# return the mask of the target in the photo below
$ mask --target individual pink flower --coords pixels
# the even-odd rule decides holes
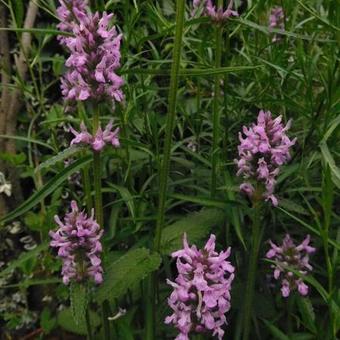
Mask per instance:
[[[286,163],[290,159],[290,155],[289,151],[290,147],[294,145],[296,140],[291,141],[285,133],[290,128],[291,122],[290,120],[285,127],[282,123],[282,116],[273,119],[270,111],[267,112],[260,110],[257,120],[257,124],[253,124],[248,128],[243,126],[243,133],[239,133],[240,144],[238,147],[239,159],[234,160],[238,167],[237,176],[243,176],[245,182],[240,186],[240,190],[244,192],[251,197],[254,195],[256,187],[260,186],[263,190],[263,198],[267,201],[271,201],[274,206],[278,206],[278,201],[274,193],[276,178],[280,171],[280,167]]]
[[[270,30],[274,28],[277,29],[279,29],[283,31],[285,27],[284,26],[284,15],[283,8],[278,6],[272,8],[271,11],[269,19],[269,28]],[[279,40],[280,38],[278,34],[275,34],[272,39],[273,42],[275,42]]]
[[[109,25],[113,15],[105,12],[101,15],[98,13],[92,14],[86,5],[87,1],[67,0],[60,0],[61,5],[57,10],[59,18],[63,21],[58,26],[59,29],[73,33],[73,36],[64,36],[58,39],[62,45],[66,47],[71,54],[66,61],[67,71],[62,80],[61,87],[64,98],[70,101],[78,100],[83,101],[91,99],[98,102],[109,98],[113,103],[122,101],[124,97],[121,88],[124,83],[123,79],[117,74],[117,70],[120,66],[120,58],[121,60],[120,47],[122,34],[118,34],[116,28]]]
[[[218,22],[222,22],[228,20],[231,16],[237,17],[239,12],[232,10],[233,4],[233,0],[230,0],[230,1],[226,10],[214,4],[212,0],[194,0],[193,3],[194,11],[194,15],[200,7],[203,7],[203,13],[208,16],[214,21]]]
[[[113,124],[113,120],[110,121],[103,132],[100,126],[94,136],[89,133],[83,121],[80,126],[81,130],[82,131],[78,132],[70,126],[70,130],[75,137],[71,141],[70,145],[91,145],[92,149],[99,152],[108,144],[110,144],[116,148],[120,147],[119,137],[119,133],[120,129],[118,127],[112,132]]]
[[[75,201],[71,201],[71,211],[67,213],[63,222],[56,214],[55,220],[60,228],[55,232],[50,230],[49,234],[52,239],[50,243],[51,247],[58,248],[58,256],[62,258],[63,263],[62,272],[64,284],[68,285],[71,280],[78,282],[85,280],[91,276],[97,284],[103,282],[100,254],[102,250],[100,239],[103,233],[100,227],[94,219],[94,210],[89,218],[85,213],[80,211]]]
[[[267,252],[266,257],[275,261],[275,265],[270,266],[274,269],[274,278],[277,280],[281,280],[281,292],[283,297],[288,297],[291,291],[297,289],[300,294],[304,296],[308,294],[309,289],[307,285],[304,283],[303,278],[299,277],[290,270],[290,268],[299,272],[302,276],[306,276],[308,272],[312,270],[312,267],[309,263],[309,254],[315,253],[316,248],[309,246],[310,238],[309,234],[300,245],[296,246],[288,233],[283,240],[282,245],[278,246],[270,240],[271,249]]]
[[[231,250],[229,247],[226,251],[219,253],[215,251],[215,236],[211,235],[204,248],[200,250],[194,245],[189,247],[186,236],[184,233],[183,242],[184,248],[173,253],[172,257],[177,258],[176,266],[177,264],[178,275],[174,282],[167,280],[167,283],[173,287],[173,291],[168,300],[168,304],[174,313],[166,318],[165,323],[174,325],[180,332],[176,339],[189,339],[189,332],[208,332],[222,340],[224,332],[222,327],[226,322],[225,314],[229,311],[231,306],[230,302],[231,298],[230,292],[232,282],[234,278],[234,268],[228,260]]]

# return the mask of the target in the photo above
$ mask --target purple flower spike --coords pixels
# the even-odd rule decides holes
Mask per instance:
[[[223,7],[218,7],[214,5],[212,0],[194,0],[193,5],[194,9],[193,14],[195,14],[202,5],[204,9],[203,12],[205,15],[210,17],[213,21],[220,22],[226,21],[229,18],[233,16],[236,17],[239,15],[237,11],[232,10],[233,4],[233,0],[230,0],[229,4],[226,10],[224,11]]]
[[[240,190],[244,192],[251,198],[255,192],[256,183],[262,185],[264,188],[263,198],[267,201],[271,201],[274,206],[278,206],[278,201],[274,194],[274,189],[276,182],[276,178],[280,171],[280,167],[290,159],[289,148],[295,144],[296,139],[291,141],[285,133],[290,128],[291,120],[284,126],[281,121],[282,116],[272,119],[271,112],[267,112],[260,110],[257,120],[257,124],[252,124],[250,128],[243,126],[243,134],[239,133],[240,144],[238,147],[239,159],[234,161],[238,167],[237,177],[241,175],[246,181],[240,186]]]
[[[167,280],[167,283],[173,287],[173,291],[168,300],[169,305],[174,312],[164,320],[166,324],[173,324],[178,329],[180,333],[176,338],[177,340],[184,339],[189,340],[189,334],[191,331],[198,332],[211,332],[213,336],[217,336],[219,340],[223,338],[224,332],[221,327],[226,323],[225,313],[229,311],[231,306],[230,302],[231,298],[230,292],[231,288],[231,284],[234,278],[234,268],[228,260],[231,250],[229,247],[225,252],[216,253],[215,248],[215,235],[211,235],[204,248],[200,250],[194,245],[189,247],[187,240],[186,234],[184,234],[183,241],[184,248],[173,253],[172,257],[177,258],[177,264],[178,275],[174,282]]]
[[[93,150],[99,152],[106,146],[104,145],[110,144],[116,148],[120,147],[119,134],[120,129],[116,128],[113,132],[112,129],[113,125],[113,121],[111,120],[106,127],[104,131],[99,127],[94,137],[88,132],[86,127],[82,121],[81,126],[80,124],[81,132],[79,133],[70,126],[70,130],[75,137],[71,141],[70,145],[90,145]]]
[[[103,231],[94,219],[94,210],[89,218],[85,213],[80,211],[75,201],[71,201],[71,212],[67,213],[63,222],[56,214],[55,220],[59,227],[56,232],[50,231],[49,234],[52,239],[49,246],[58,248],[58,256],[62,258],[63,263],[62,272],[64,284],[68,285],[71,280],[80,282],[91,276],[97,284],[102,283],[103,279],[102,275],[103,271],[101,265],[100,253],[102,252],[102,247],[100,241]]]
[[[60,43],[66,47],[70,53],[70,55],[66,62],[68,70],[62,80],[61,87],[63,96],[70,101],[78,100],[82,101],[90,99],[101,101],[109,98],[113,103],[122,101],[124,97],[121,88],[124,83],[123,79],[115,73],[120,66],[120,61],[121,57],[120,50],[122,35],[117,33],[116,27],[110,27],[109,23],[113,16],[104,12],[101,16],[99,13],[92,14],[86,7],[87,2],[75,0],[60,0],[61,5],[58,9],[58,16],[62,22],[58,26],[59,29],[73,33],[73,36],[63,37],[59,38]]]
[[[270,266],[274,269],[274,278],[277,280],[281,279],[281,292],[283,297],[288,297],[291,291],[297,289],[299,293],[303,296],[307,295],[309,290],[308,286],[304,283],[302,278],[297,277],[289,268],[291,268],[299,272],[303,276],[307,275],[308,271],[312,271],[312,267],[309,263],[309,254],[315,253],[316,248],[309,246],[311,236],[307,235],[304,241],[300,245],[296,246],[295,245],[289,234],[287,234],[283,240],[282,245],[278,246],[271,241],[269,241],[271,248],[267,253],[266,257],[275,261],[275,265]]]
[[[282,7],[273,7],[271,10],[270,16],[269,19],[269,29],[273,29],[273,28],[282,30],[283,31],[285,27],[284,26],[284,12]],[[273,43],[281,39],[280,38],[276,33],[272,39]]]

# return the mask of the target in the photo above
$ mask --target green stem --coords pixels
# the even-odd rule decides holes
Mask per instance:
[[[90,319],[89,308],[86,309],[85,319],[86,323],[87,333],[88,340],[92,340],[93,339],[92,334],[92,329]]]
[[[169,108],[167,116],[165,132],[165,140],[162,165],[161,166],[159,184],[159,203],[158,208],[156,229],[154,243],[154,247],[157,252],[160,248],[161,234],[164,223],[165,215],[165,204],[166,200],[168,179],[170,163],[170,157],[172,137],[176,114],[176,106],[179,76],[179,71],[181,55],[181,49],[183,37],[184,16],[185,0],[177,0],[176,23],[175,42],[174,40],[173,56],[170,81],[169,98]]]
[[[102,312],[104,337],[104,340],[109,340],[111,339],[111,335],[110,322],[108,319],[110,316],[110,306],[108,301],[106,299],[102,304]]]
[[[255,281],[259,250],[262,236],[262,231],[260,227],[261,219],[261,201],[258,200],[253,203],[253,210],[254,214],[252,234],[252,243],[251,252],[249,260],[248,272],[246,289],[245,294],[244,312],[243,335],[243,340],[248,340],[249,338],[251,324],[251,320],[253,307],[253,300],[255,288]]]
[[[97,223],[103,228],[103,212],[102,203],[101,180],[101,159],[100,157],[101,153],[99,152],[94,151],[93,154],[93,172],[94,180],[95,202],[95,214]],[[93,135],[95,135],[99,127],[99,108],[100,107],[96,106],[94,111],[93,122]]]
[[[149,275],[146,281],[146,285],[145,306],[145,339],[148,340],[153,340],[155,339],[154,335],[155,327],[155,298],[156,296],[154,284],[154,279],[155,275]]]
[[[291,337],[293,332],[293,328],[292,319],[293,307],[294,299],[295,297],[293,293],[292,296],[289,297],[286,302],[287,310],[287,326],[288,336]]]
[[[213,132],[212,153],[212,157],[211,161],[212,165],[211,182],[211,196],[214,197],[216,193],[217,181],[217,168],[219,156],[219,137],[220,121],[219,102],[221,86],[220,85],[221,76],[218,74],[215,75],[214,88],[213,113]],[[220,25],[216,25],[215,32],[215,68],[221,67],[222,47],[222,39],[223,27]]]
[[[82,171],[82,179],[84,187],[84,191],[87,209],[89,213],[90,212],[93,206],[91,194],[91,188],[89,171],[88,167],[85,167]]]
[[[184,20],[185,4],[185,0],[177,0],[176,5],[176,23],[173,52],[168,102],[169,102],[165,131],[165,138],[163,155],[163,159],[161,165],[159,179],[159,198],[155,236],[153,246],[154,250],[159,252],[161,243],[161,238],[162,230],[165,220],[165,207],[170,166],[172,136],[176,117],[176,111],[177,95],[179,79],[179,73],[183,35]],[[148,288],[148,293],[153,302],[147,305],[146,328],[145,340],[152,340],[155,338],[154,333],[155,327],[156,289],[154,280],[157,273],[149,277]]]
[[[92,198],[91,193],[91,184],[89,171],[89,167],[87,165],[81,172],[82,176],[82,180],[84,189],[86,204],[88,212],[90,212],[93,206]],[[80,121],[85,121],[86,119],[85,120],[84,106],[80,104],[78,104],[78,114]],[[86,155],[86,151],[82,152],[82,156]]]

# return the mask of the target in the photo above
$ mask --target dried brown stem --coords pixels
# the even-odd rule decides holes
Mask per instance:
[[[31,33],[23,32],[21,40],[21,46],[19,54],[15,59],[18,76],[22,82],[25,80],[28,68],[27,64],[28,60],[28,56],[30,51],[32,38]],[[22,101],[20,100],[21,94],[21,89],[15,89],[12,94],[11,99],[9,110],[7,116],[7,129],[6,133],[9,135],[15,135],[16,131],[17,119],[17,115],[22,105]],[[38,6],[32,1],[30,1],[27,9],[26,18],[24,24],[24,29],[29,29],[33,28],[37,14],[38,10]],[[15,140],[9,139],[7,143],[6,151],[10,153],[16,153]]]

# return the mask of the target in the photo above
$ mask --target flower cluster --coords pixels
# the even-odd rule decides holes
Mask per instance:
[[[279,29],[284,30],[284,15],[283,8],[281,7],[275,7],[271,9],[271,11],[269,19],[269,29],[275,28]],[[273,42],[275,42],[279,40],[279,38],[277,34],[276,33],[272,39]]]
[[[280,167],[287,162],[290,158],[289,148],[295,144],[296,139],[291,141],[285,133],[290,128],[291,122],[290,120],[285,127],[282,123],[282,116],[272,119],[271,112],[267,112],[260,110],[257,120],[257,124],[253,123],[250,128],[243,126],[243,134],[246,136],[243,139],[241,131],[239,134],[240,144],[238,147],[239,159],[234,161],[238,167],[237,176],[241,175],[248,181],[240,185],[240,189],[251,197],[255,193],[255,189],[251,181],[264,187],[263,197],[266,201],[270,200],[275,207],[278,203],[277,198],[273,194],[276,181],[276,177],[279,173]]]
[[[231,298],[230,294],[231,284],[234,278],[234,268],[227,259],[231,251],[229,247],[227,251],[218,253],[215,250],[215,236],[211,235],[205,246],[202,250],[197,249],[195,245],[189,247],[186,236],[184,233],[183,243],[184,248],[173,253],[172,257],[177,258],[177,269],[179,274],[174,282],[167,280],[168,284],[172,286],[174,290],[168,300],[169,305],[174,313],[166,318],[165,323],[169,324],[172,323],[180,332],[176,339],[179,340],[189,340],[188,335],[190,331],[201,332],[208,331],[222,339],[224,332],[221,327],[226,323],[225,313],[229,311]]]
[[[76,201],[71,201],[71,212],[67,213],[63,223],[56,214],[55,220],[59,227],[56,232],[50,231],[49,235],[51,236],[52,240],[50,243],[51,247],[58,248],[58,256],[62,257],[63,263],[62,272],[64,284],[68,284],[72,278],[77,281],[81,281],[89,277],[93,278],[95,282],[99,284],[103,281],[100,255],[102,248],[100,241],[103,232],[93,217],[94,213],[92,210],[92,217],[87,217],[86,213],[79,211]]]
[[[288,233],[283,240],[282,245],[278,246],[270,241],[271,249],[267,252],[266,257],[275,260],[275,265],[271,265],[274,270],[274,277],[276,280],[281,279],[281,291],[283,297],[288,297],[291,291],[297,288],[299,293],[304,296],[308,294],[308,286],[304,283],[302,278],[299,277],[290,270],[290,267],[304,276],[307,275],[308,271],[312,271],[312,267],[309,263],[309,254],[314,253],[316,249],[310,246],[310,236],[308,235],[300,245],[296,246]]]
[[[71,127],[70,126],[70,130],[73,134],[76,137],[72,139],[70,145],[76,145],[78,144],[83,145],[90,145],[94,151],[100,151],[104,148],[106,144],[110,144],[115,147],[120,147],[119,137],[119,133],[120,129],[116,128],[113,132],[112,129],[113,125],[113,121],[111,120],[103,131],[101,127],[99,127],[95,135],[93,136],[89,133],[83,121],[80,126],[80,132],[78,132]]]
[[[225,10],[221,7],[216,7],[218,6],[214,5],[212,0],[193,0],[194,14],[202,5],[204,9],[204,14],[210,17],[213,21],[220,22],[226,21],[226,20],[232,16],[238,16],[238,15],[237,11],[232,10],[233,4],[233,0],[230,0],[229,4],[226,10]]]
[[[62,81],[61,87],[64,97],[69,100],[79,100],[83,101],[89,99],[100,101],[108,98],[115,102],[120,102],[123,98],[123,94],[120,88],[123,84],[123,79],[115,73],[120,66],[120,46],[122,35],[118,34],[115,27],[109,27],[109,23],[113,15],[104,13],[101,15],[98,13],[93,14],[85,10],[85,2],[74,0],[63,0],[58,10],[59,17],[62,21],[58,28],[68,31],[72,31],[73,36],[61,38],[61,43],[70,51],[70,56],[65,63],[68,69]]]

